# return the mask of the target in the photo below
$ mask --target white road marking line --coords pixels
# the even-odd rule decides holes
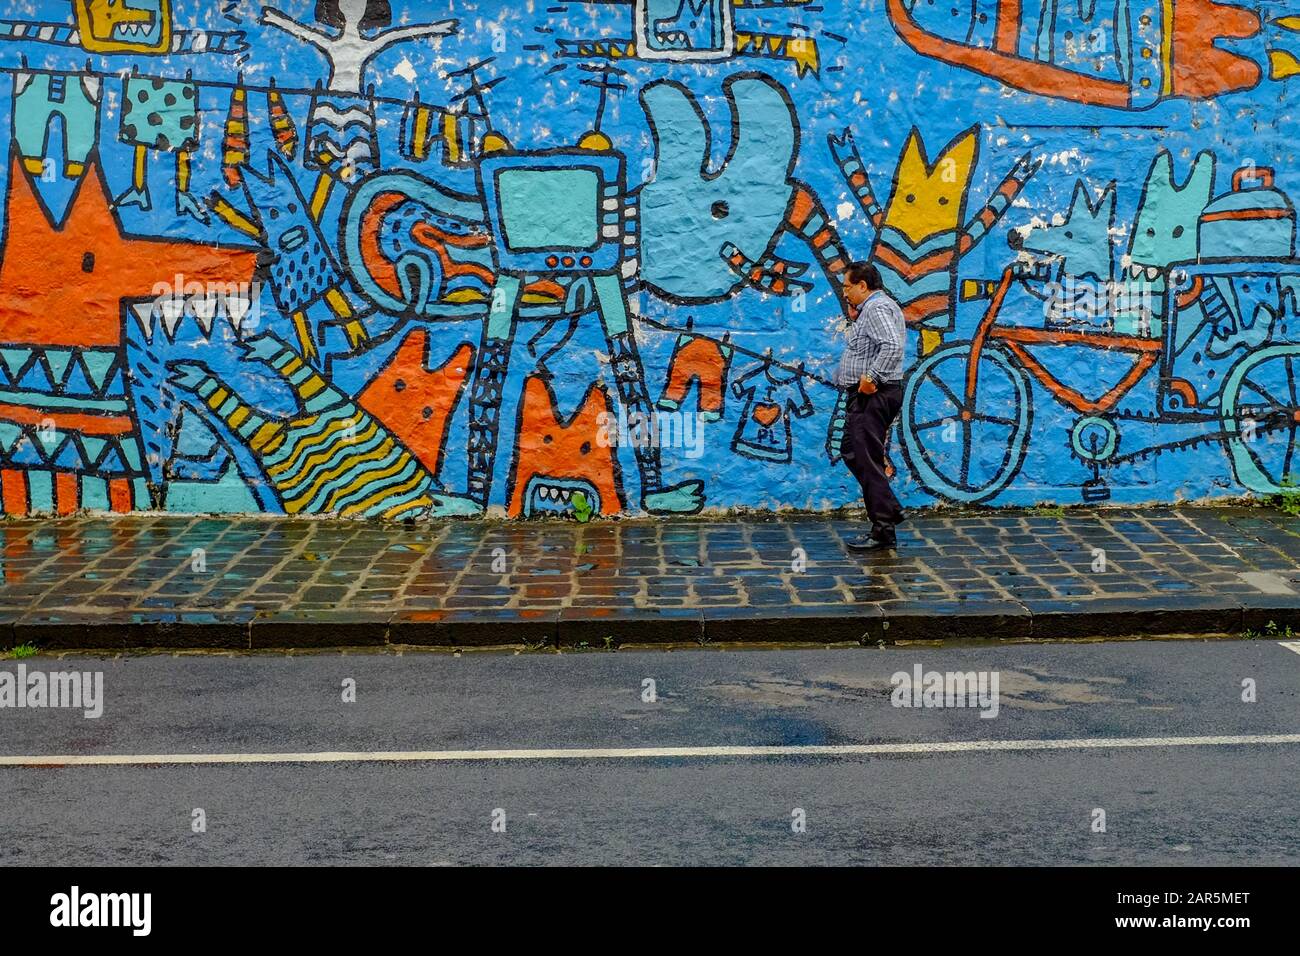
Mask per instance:
[[[460,762],[474,761],[607,759],[624,760],[742,757],[832,757],[979,752],[1047,751],[1091,749],[1300,744],[1300,734],[1263,735],[951,741],[835,745],[651,747],[639,748],[572,748],[436,751],[317,752],[178,754],[0,755],[0,767],[201,765],[283,763]]]
[[[1300,655],[1300,641],[1280,641],[1279,645]]]

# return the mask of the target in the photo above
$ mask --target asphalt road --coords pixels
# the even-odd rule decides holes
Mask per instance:
[[[91,720],[72,710],[0,709],[0,756],[422,752],[414,759],[164,765],[0,766],[0,864],[463,864],[467,863],[720,864],[1271,864],[1300,862],[1300,744],[1247,741],[1207,745],[1077,746],[1073,741],[1300,735],[1300,654],[1273,641],[1175,641],[1095,644],[808,650],[701,650],[520,655],[364,654],[32,658],[26,669],[103,671],[103,716]],[[984,719],[977,708],[904,708],[891,706],[891,674],[921,670],[997,673],[998,716]],[[807,747],[986,741],[1012,749],[929,753],[818,754]],[[788,747],[778,755],[646,755],[644,748]],[[447,750],[548,750],[481,760],[443,759]],[[619,748],[616,756],[572,757],[573,748]],[[1055,741],[1057,749],[1017,749],[1016,741]],[[1244,679],[1255,681],[1256,701],[1242,702]],[[355,681],[355,703],[342,700],[348,680]],[[1105,811],[1105,832],[1094,831],[1098,810]]]

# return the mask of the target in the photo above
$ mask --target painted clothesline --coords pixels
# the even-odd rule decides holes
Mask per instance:
[[[186,70],[185,80],[202,88],[222,89],[232,91],[238,90],[267,94],[274,93],[284,96],[310,96],[327,94],[337,98],[349,97],[377,104],[405,106],[417,101],[431,108],[452,111],[452,106],[439,106],[435,102],[422,100],[418,90],[410,97],[386,96],[372,92],[351,94],[332,91],[320,83],[310,88],[280,86],[272,77],[267,85],[251,85],[238,80],[198,79],[190,75],[192,71]],[[140,72],[134,68],[115,71],[84,69],[61,69],[8,65],[0,65],[0,72],[12,75],[37,75],[89,77],[102,80],[115,80],[132,78],[147,80],[174,81],[176,76]]]
[[[766,362],[789,373],[810,379],[839,393],[840,389],[832,381],[806,369],[803,362],[793,365],[788,364],[774,358],[770,349],[760,352],[737,345],[733,339],[728,339],[726,345],[736,353],[756,360]],[[689,327],[681,327],[671,326],[643,316],[636,316],[637,320],[644,325],[660,331],[683,335],[712,338]]]
[[[260,93],[270,96],[309,96],[321,93],[325,89],[319,85],[313,89],[292,88],[280,86],[273,81],[267,86],[245,84],[241,82],[195,79],[187,77],[186,81],[200,88],[226,89],[234,93]],[[126,70],[114,72],[87,70],[74,73],[64,70],[0,66],[0,72],[16,75],[21,74],[60,76],[72,75],[89,76],[101,79],[161,80],[166,81],[166,77]],[[838,387],[828,379],[807,370],[802,362],[797,365],[790,365],[772,357],[770,350],[761,353],[728,341],[729,346],[737,353],[759,361],[768,362],[788,373],[806,378],[837,391]],[[419,100],[418,92],[412,99],[358,94],[356,98],[375,103],[408,106],[417,101],[431,109],[447,109]],[[638,321],[657,330],[679,334],[701,335],[689,328],[674,327],[640,316]]]

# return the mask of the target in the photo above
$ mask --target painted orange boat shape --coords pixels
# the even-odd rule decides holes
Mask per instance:
[[[918,53],[992,78],[1012,88],[1089,105],[1131,110],[1146,109],[1169,97],[1204,99],[1257,86],[1263,73],[1255,61],[1221,48],[1217,41],[1247,39],[1259,33],[1262,21],[1256,12],[1207,0],[1121,0],[1116,21],[1128,24],[1128,36],[1118,36],[1115,21],[1101,19],[1097,5],[1084,18],[1078,0],[1053,0],[1052,31],[1044,31],[1027,21],[1021,0],[977,0],[959,10],[943,0],[886,0],[889,18],[901,38]]]

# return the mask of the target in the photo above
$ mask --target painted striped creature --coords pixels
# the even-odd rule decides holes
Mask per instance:
[[[908,323],[920,331],[922,356],[930,353],[942,343],[942,335],[953,328],[959,263],[990,231],[1041,165],[1026,154],[1018,159],[993,193],[974,215],[964,218],[969,189],[978,158],[978,126],[956,135],[930,163],[919,132],[913,128],[903,148],[888,199],[882,204],[876,196],[850,130],[827,137],[832,153],[857,202],[877,231],[869,259],[879,268],[887,291],[899,302]]]
[[[446,514],[456,510],[454,496],[442,495],[437,479],[380,422],[331,385],[284,342],[268,333],[243,343],[248,359],[263,362],[288,384],[299,402],[300,413],[287,420],[271,420],[242,400],[234,390],[200,363],[188,361],[171,362],[172,383],[192,397],[191,405],[223,427],[232,438],[247,447],[279,497],[286,513],[403,519],[431,513]]]

